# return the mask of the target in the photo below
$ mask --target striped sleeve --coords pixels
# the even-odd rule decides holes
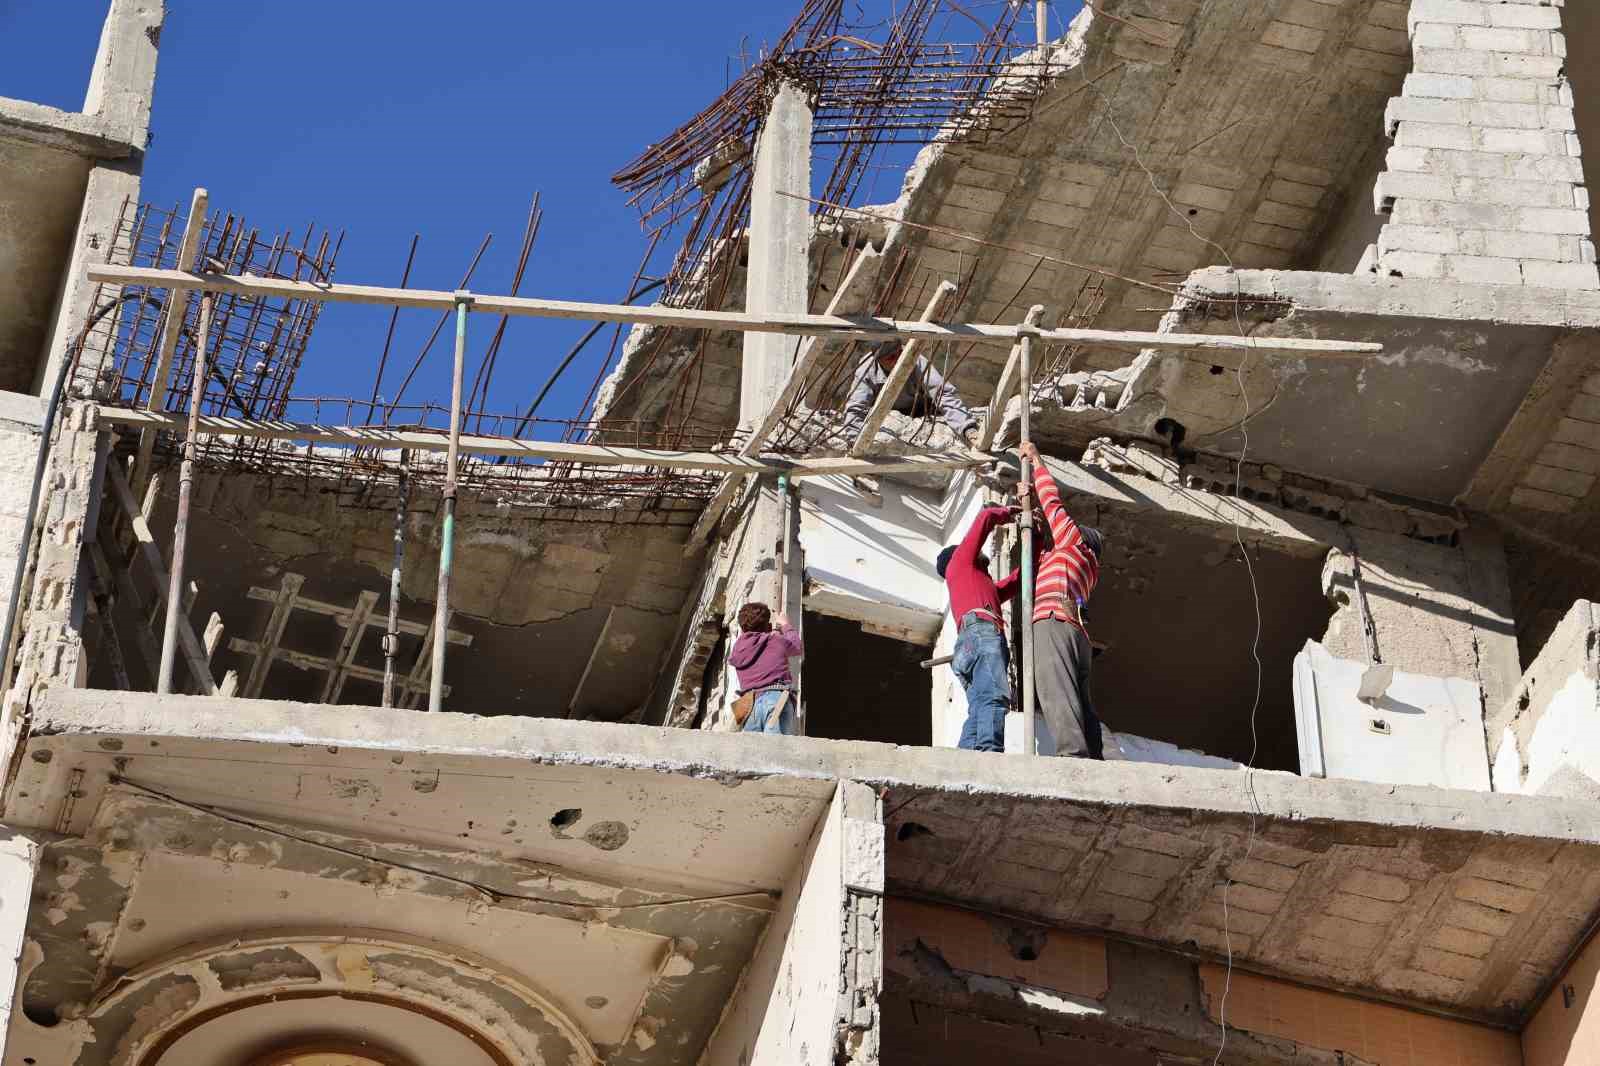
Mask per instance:
[[[1053,543],[1052,551],[1062,551],[1080,543],[1082,538],[1077,525],[1067,512],[1061,502],[1058,488],[1053,477],[1042,462],[1035,466],[1033,478],[1035,490],[1050,526]]]

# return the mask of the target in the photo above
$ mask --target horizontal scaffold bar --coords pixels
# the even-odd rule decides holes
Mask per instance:
[[[1138,352],[1149,348],[1213,351],[1251,351],[1309,356],[1371,356],[1383,353],[1382,344],[1317,338],[1257,337],[1064,328],[1035,330],[1017,325],[941,323],[854,316],[707,311],[658,305],[643,307],[442,291],[314,282],[90,263],[86,273],[91,282],[182,290],[205,290],[250,296],[451,310],[461,297],[470,297],[472,311],[506,315],[643,324],[676,327],[854,338],[903,338],[1010,346],[1025,332],[1043,342],[1077,344]]]
[[[879,456],[794,459],[775,455],[744,457],[735,452],[689,451],[515,439],[508,437],[461,434],[460,451],[466,454],[560,461],[597,466],[655,467],[743,474],[784,473],[795,479],[838,475],[874,475],[975,467],[989,460],[974,452],[945,452]],[[369,426],[327,426],[290,422],[201,415],[196,428],[200,434],[383,449],[446,452],[449,446],[448,433]],[[102,406],[100,416],[102,422],[180,432],[187,426],[186,415]]]

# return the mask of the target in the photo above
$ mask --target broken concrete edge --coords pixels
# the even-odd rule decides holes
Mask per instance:
[[[1298,311],[1383,315],[1398,319],[1417,318],[1441,319],[1464,325],[1474,321],[1507,325],[1558,326],[1576,329],[1600,328],[1600,291],[1467,283],[1449,280],[1282,270],[1231,270],[1225,267],[1209,267],[1189,273],[1175,302],[1175,314],[1182,319],[1201,312],[1207,300],[1224,300],[1277,306],[1282,311],[1273,317],[1288,323]],[[1281,333],[1269,324],[1265,334]],[[1231,313],[1223,321],[1232,329]]]
[[[1600,610],[1595,603],[1581,599],[1572,606],[1545,643],[1537,658],[1525,671],[1508,699],[1486,717],[1485,725],[1489,756],[1496,791],[1519,792],[1525,787],[1531,768],[1530,750],[1536,731],[1555,701],[1574,684],[1591,692],[1600,692]],[[1591,701],[1600,707],[1600,696]],[[1511,751],[1503,750],[1509,743]]]
[[[396,751],[679,774],[729,783],[777,777],[858,782],[874,787],[1067,801],[1087,806],[1193,812],[1261,818],[1269,811],[1296,822],[1352,822],[1406,829],[1508,836],[1600,846],[1600,826],[1590,805],[1562,799],[1306,778],[1274,770],[1247,772],[1034,758],[780,736],[708,735],[698,731],[518,717],[480,717],[450,713],[329,707],[284,701],[175,696],[52,687],[35,695],[27,747],[87,737],[186,738],[238,744],[339,747],[352,757],[367,753],[376,767]]]
[[[120,126],[98,115],[87,115],[77,111],[67,111],[30,101],[0,97],[0,136],[10,140],[24,141],[91,159],[125,159],[144,150],[144,132],[129,126]]]

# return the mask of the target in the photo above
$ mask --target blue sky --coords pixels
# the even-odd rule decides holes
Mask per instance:
[[[637,215],[608,180],[612,172],[720,93],[743,35],[754,45],[779,35],[795,10],[792,1],[694,0],[691,4],[613,0],[604,4],[509,3],[504,0],[453,0],[450,4],[367,0],[168,0],[142,196],[160,204],[186,203],[196,184],[209,188],[212,207],[241,213],[265,232],[317,224],[347,231],[337,275],[343,281],[398,285],[412,233],[421,233],[413,286],[453,289],[485,232],[495,236],[473,283],[482,292],[508,292],[530,199],[541,191],[546,215],[521,292],[527,295],[610,301],[621,299],[645,246]],[[0,0],[0,94],[77,110],[82,101],[106,0]],[[330,306],[322,316],[295,390],[297,395],[368,395],[389,317],[385,309]],[[587,324],[512,321],[500,353],[491,408],[520,410]],[[598,337],[548,400],[542,413],[568,415],[582,402],[610,333]],[[391,362],[410,365],[437,316],[403,312]],[[408,395],[448,400],[448,332]],[[473,316],[470,373],[495,327],[489,316]]]
[[[612,172],[713,99],[738,68],[737,53],[778,37],[798,7],[797,0],[611,0],[603,4],[455,0],[445,4],[398,0],[168,0],[143,197],[161,204],[186,203],[196,184],[209,188],[212,207],[243,214],[261,231],[303,230],[309,222],[346,231],[337,277],[346,282],[398,285],[412,233],[421,235],[412,286],[453,289],[486,231],[495,236],[471,287],[486,292],[508,292],[530,198],[542,192],[545,219],[522,290],[523,295],[620,301],[645,246],[638,217],[608,180]],[[0,95],[79,109],[107,0],[0,0]],[[295,389],[296,395],[368,396],[387,325],[387,309],[331,306],[323,313]],[[490,410],[520,410],[587,324],[513,320],[500,354]],[[607,348],[609,328],[564,378],[540,413],[565,417],[575,413]],[[410,365],[437,317],[433,313],[403,312],[390,364]],[[449,334],[445,334],[407,398],[448,399]],[[468,378],[494,329],[492,318],[474,315]],[[893,199],[901,174],[880,171],[868,199]]]

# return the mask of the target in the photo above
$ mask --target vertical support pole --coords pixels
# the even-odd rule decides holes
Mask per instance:
[[[1035,535],[1031,506],[1021,515],[1021,618],[1022,752],[1031,756],[1036,754],[1033,609],[1035,594],[1035,581],[1033,548]],[[1031,442],[1031,400],[1033,335],[1024,333],[1019,339],[1020,440],[1024,445]],[[1030,460],[1024,454],[1020,461],[1019,498],[1031,501],[1032,472]],[[1035,305],[1026,316],[1025,325],[1036,329],[1043,307]]]
[[[398,646],[399,608],[404,558],[404,535],[409,499],[409,450],[401,450],[398,482],[398,500],[395,513],[393,538],[394,548],[389,595],[387,626],[383,640],[384,674],[382,707],[393,708]]]
[[[175,524],[163,640],[157,691],[161,694],[171,694],[177,648],[180,612],[184,610],[184,574],[199,412],[206,382],[209,333],[215,296],[207,290],[202,295],[191,387],[190,404],[180,472],[178,508]]]
[[[1049,0],[1036,0],[1035,11],[1036,44],[1042,49],[1049,39]],[[1041,63],[1045,59],[1041,50]]]
[[[472,295],[463,289],[455,292],[456,312],[456,331],[452,391],[451,419],[444,492],[438,589],[436,603],[435,632],[442,636],[433,642],[430,683],[429,710],[436,713],[442,709],[442,692],[447,640],[441,638],[448,630],[450,614],[449,601],[453,559],[453,541],[456,506],[459,445],[462,417],[462,399],[468,317],[473,300]]]

